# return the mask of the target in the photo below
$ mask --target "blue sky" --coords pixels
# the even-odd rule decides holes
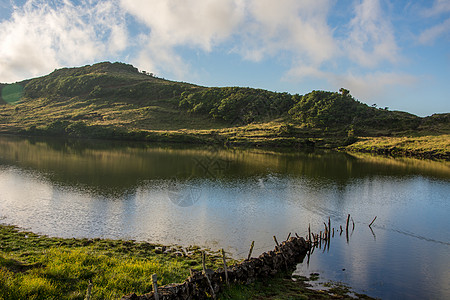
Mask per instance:
[[[0,82],[13,82],[47,74],[56,68],[78,66],[104,61],[119,61],[128,63],[160,77],[210,86],[246,86],[284,92],[304,94],[316,89],[336,91],[341,87],[349,89],[354,97],[370,105],[374,104],[394,110],[403,110],[422,116],[450,111],[450,0],[407,1],[369,0],[158,0],[50,0],[0,0]]]

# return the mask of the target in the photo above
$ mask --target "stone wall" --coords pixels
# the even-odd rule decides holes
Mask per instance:
[[[262,254],[257,258],[251,258],[228,268],[228,279],[230,283],[247,284],[253,282],[259,278],[269,277],[284,271],[292,271],[298,263],[302,262],[307,252],[311,247],[310,243],[299,237],[291,237],[290,239],[276,246],[274,250]],[[159,300],[177,299],[206,299],[210,298],[212,294],[211,287],[216,295],[221,292],[226,285],[226,277],[224,269],[217,269],[219,270],[207,272],[208,277],[203,272],[195,272],[181,284],[171,284],[164,286],[158,288],[158,296]],[[122,297],[122,300],[149,299],[156,299],[153,291],[149,293],[141,296],[132,294]]]

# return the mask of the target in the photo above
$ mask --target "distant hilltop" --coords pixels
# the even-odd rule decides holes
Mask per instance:
[[[256,140],[257,136],[261,143],[271,140],[271,146],[278,141],[289,144],[308,140],[320,145],[335,145],[352,142],[359,136],[395,136],[431,132],[435,134],[449,134],[450,114],[438,114],[424,118],[404,112],[369,106],[353,98],[350,91],[343,88],[336,92],[324,91],[313,91],[304,95],[274,92],[246,87],[206,87],[163,79],[124,63],[104,62],[83,67],[58,69],[48,75],[12,84],[0,84],[0,132],[33,135],[51,135],[79,137],[195,142],[204,141],[206,136],[221,135],[221,142],[234,143],[242,138]],[[226,132],[235,133],[228,137]]]

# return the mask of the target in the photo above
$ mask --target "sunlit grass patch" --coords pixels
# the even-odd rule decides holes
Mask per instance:
[[[198,270],[202,269],[201,262],[201,248],[188,247],[189,257],[180,257],[172,253],[176,252],[176,246],[172,252],[165,253],[157,249],[158,245],[130,241],[99,239],[66,239],[41,236],[28,232],[23,232],[12,226],[0,225],[0,299],[83,299],[91,282],[91,299],[116,299],[132,292],[143,294],[152,291],[152,274],[158,274],[158,285],[182,282],[190,275],[190,268]],[[222,258],[211,254],[207,263],[208,268],[216,269],[221,266]]]
[[[406,137],[365,137],[353,144],[346,147],[347,150],[351,151],[370,152],[392,154],[407,154],[419,156],[423,154],[431,153],[435,156],[439,156],[448,157],[450,153],[450,135],[446,134],[432,136]]]
[[[39,273],[34,271],[25,273],[20,273],[16,274],[4,268],[0,268],[0,299],[52,299],[60,294],[56,285],[50,280],[42,276]]]
[[[74,285],[74,290],[82,290],[87,288],[88,282],[92,280],[92,293],[97,298],[115,298],[130,292],[134,292],[143,293],[151,290],[151,277],[155,272],[159,276],[161,283],[168,283],[182,280],[186,273],[181,270],[182,266],[180,262],[174,261],[169,264],[163,264],[153,259],[140,259],[109,256],[92,251],[88,248],[81,249],[51,249],[46,254],[44,262],[46,267],[42,274],[53,281],[62,291],[69,281]]]
[[[130,257],[110,256],[95,251],[90,247],[84,247],[79,249],[59,248],[51,248],[40,256],[42,267],[36,268],[23,272],[13,272],[1,267],[0,278],[0,299],[48,299],[59,295],[63,297],[82,297],[90,282],[92,282],[92,299],[114,299],[131,292],[143,293],[151,291],[151,275],[157,273],[160,284],[183,281],[187,276],[187,272],[184,268],[182,263],[175,260],[162,263],[153,258],[145,259],[139,259]],[[3,263],[7,260],[2,258]]]

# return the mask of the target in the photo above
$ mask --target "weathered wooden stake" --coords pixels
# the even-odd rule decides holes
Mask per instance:
[[[205,273],[206,273],[206,256],[205,251],[202,251],[202,268]]]
[[[329,230],[331,233],[331,221],[329,216],[328,225]],[[334,227],[333,229],[333,237],[334,235]],[[330,235],[327,237],[330,238]]]
[[[311,238],[311,232],[310,225],[309,223],[308,230],[309,240],[312,241]]]
[[[279,244],[277,240],[275,235],[274,234],[273,238],[277,247],[279,248]]]
[[[254,247],[254,243],[256,242],[252,241],[251,246],[249,251],[247,260],[249,260],[251,257],[252,252]]]
[[[157,283],[157,274],[153,274],[152,277],[153,286],[154,296],[155,300],[159,300],[159,297]]]
[[[226,284],[229,285],[228,274],[226,260],[225,252],[223,248],[222,247],[222,252],[223,260],[225,275],[226,280]]]
[[[374,222],[376,220],[377,216],[375,216],[375,217],[369,225],[370,228],[371,226]]]
[[[90,279],[89,282],[86,295],[85,298],[85,300],[90,300],[91,296],[92,285],[92,281]]]
[[[205,261],[206,259],[206,255],[204,251],[202,253],[202,260],[203,272],[208,282],[209,286],[210,287],[213,299],[216,299],[215,293],[213,288],[211,282],[207,273]]]
[[[350,218],[350,214],[348,214],[346,225],[346,240],[348,244],[349,242],[349,235],[348,230]]]
[[[291,235],[291,231],[288,235],[288,236],[286,240],[287,241],[288,241]]]
[[[275,235],[274,234],[273,238],[277,247],[278,251],[280,251],[281,254],[283,258],[285,263],[286,269],[288,268],[287,265],[287,261],[285,256],[277,240]]]
[[[350,214],[348,214],[346,225],[346,231],[348,232],[349,223],[350,219]]]

